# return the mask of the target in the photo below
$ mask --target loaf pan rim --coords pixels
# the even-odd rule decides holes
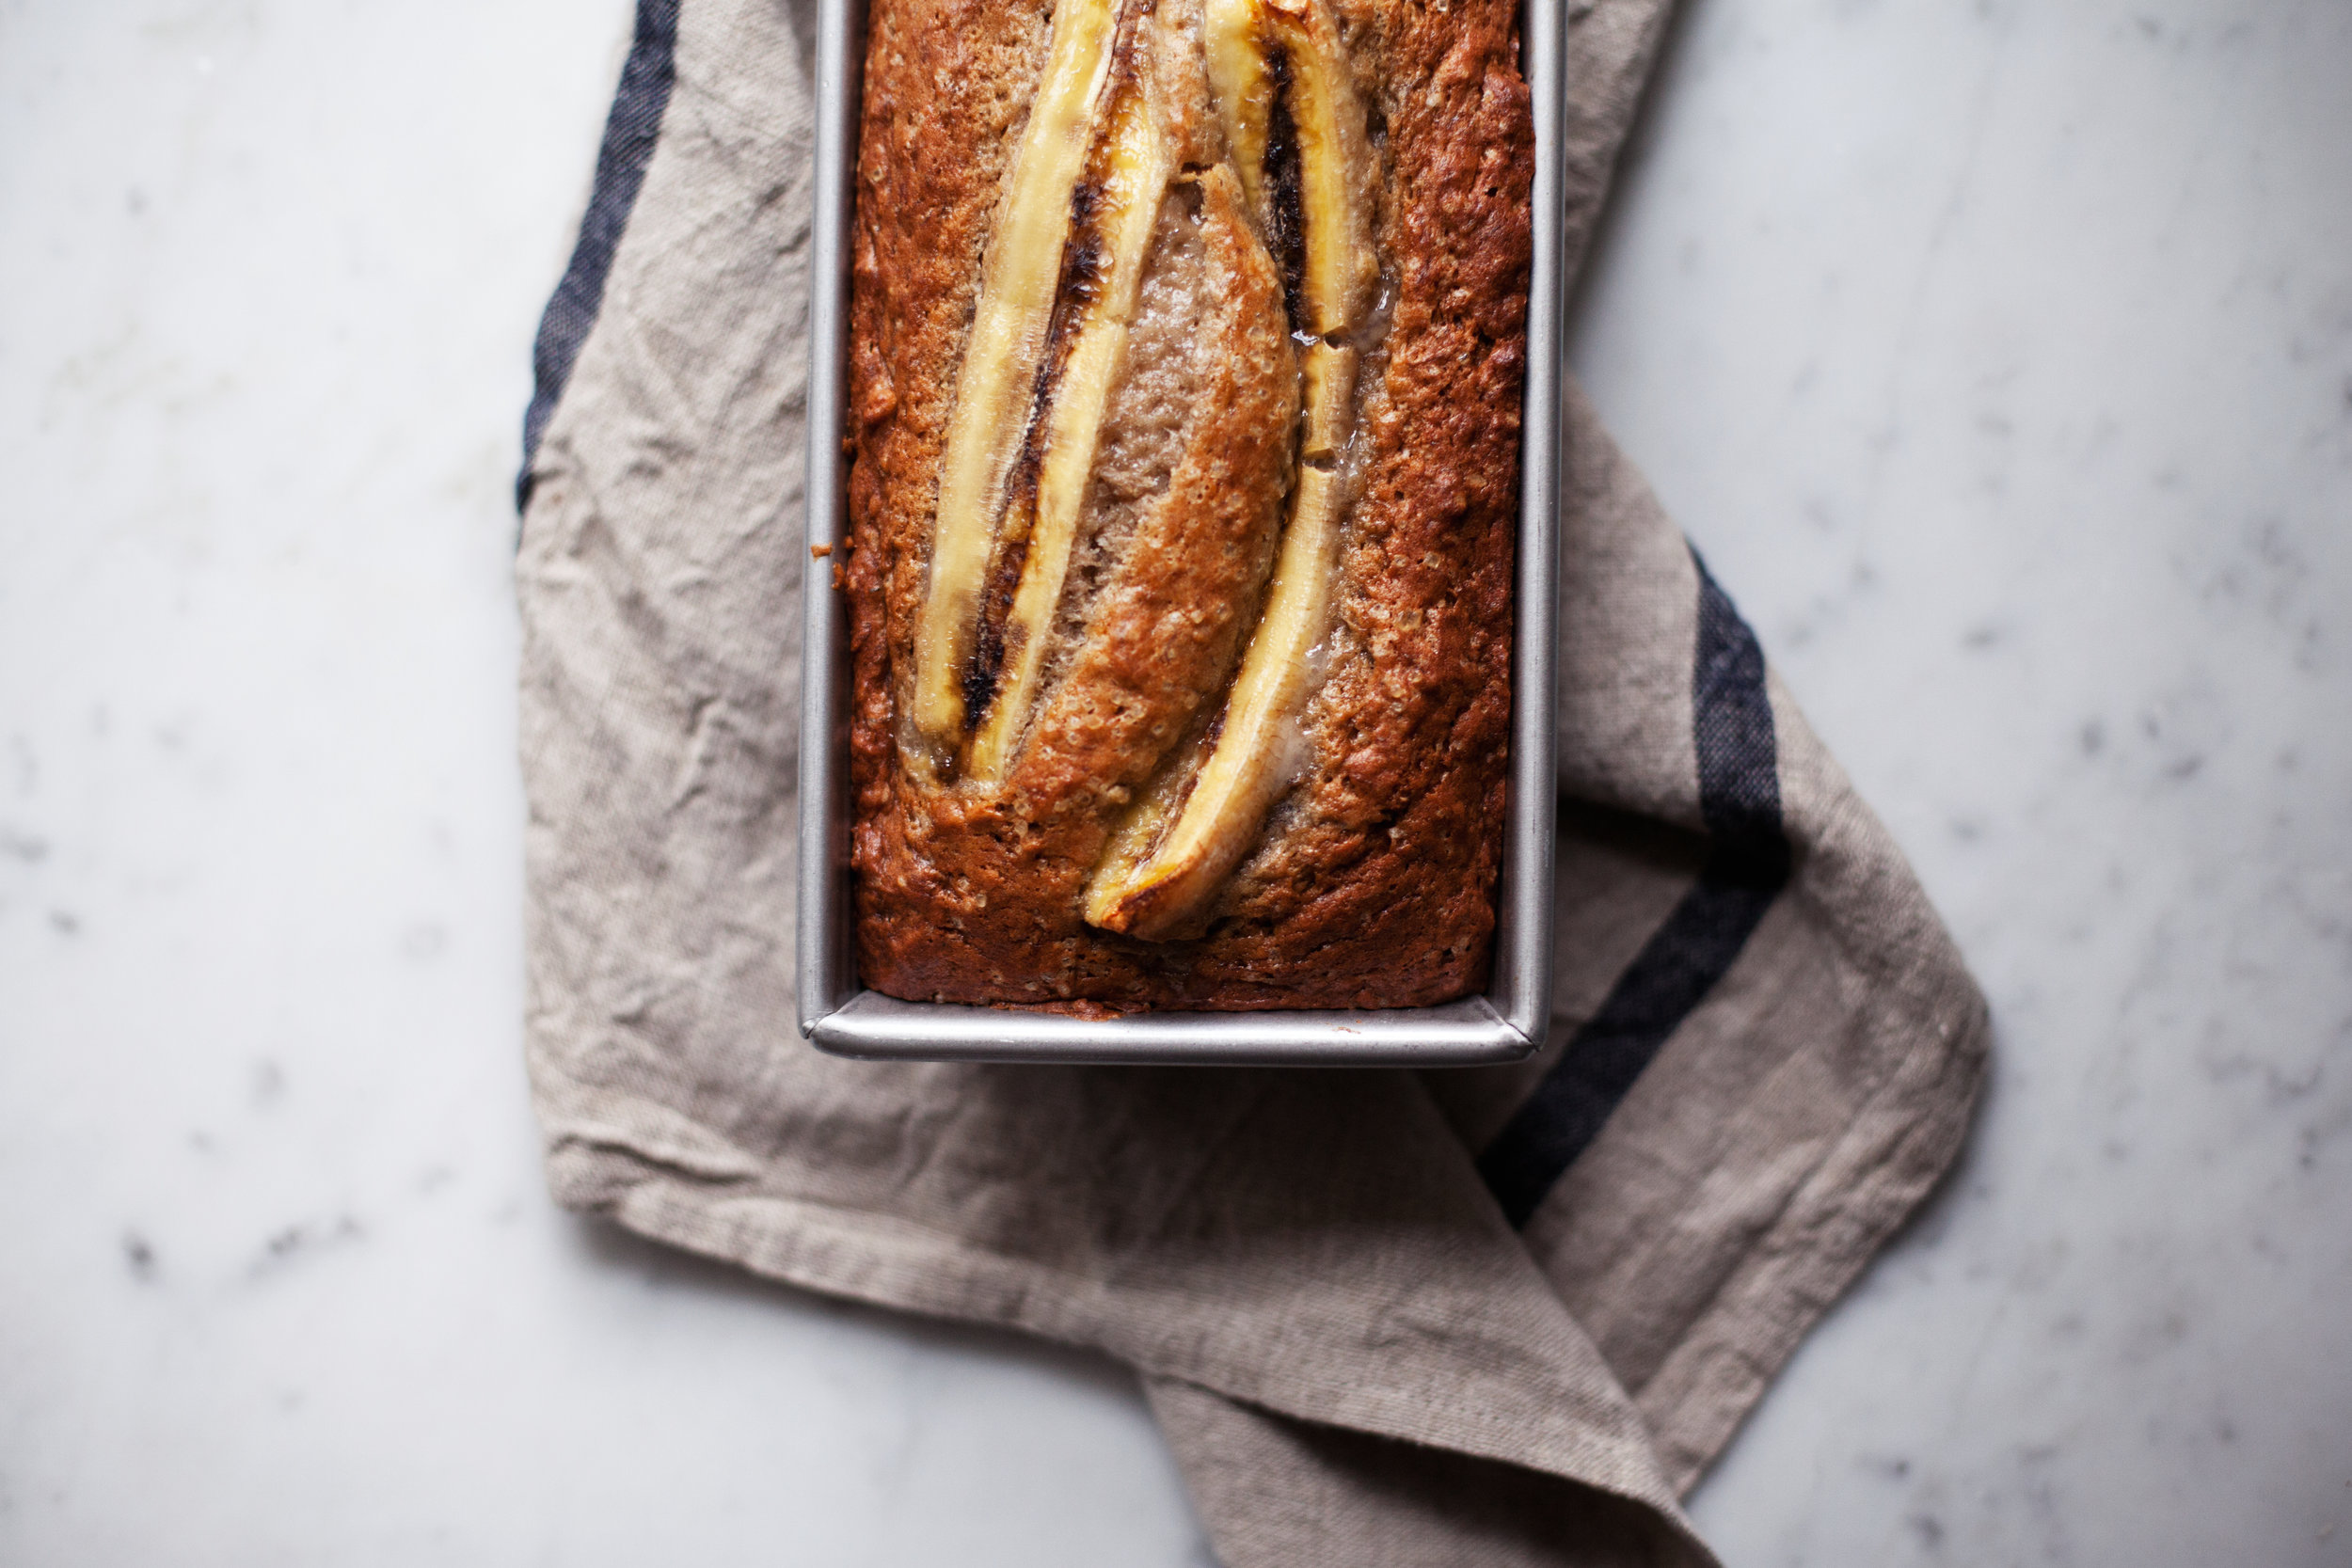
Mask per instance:
[[[845,597],[825,558],[848,536],[845,427],[849,268],[866,0],[818,0],[805,519],[812,556],[804,577],[798,886],[798,1020],[801,1036],[830,1053],[864,1059],[1419,1068],[1516,1061],[1540,1049],[1548,1034],[1552,971],[1559,462],[1564,293],[1564,22],[1558,7],[1528,3],[1521,11],[1522,67],[1530,86],[1536,144],[1532,202],[1534,230],[1521,427],[1520,508],[1516,539],[1511,749],[1492,976],[1485,993],[1432,1007],[1347,1011],[1146,1012],[1093,1021],[1031,1010],[903,1001],[858,987],[850,923],[849,724],[850,677]]]

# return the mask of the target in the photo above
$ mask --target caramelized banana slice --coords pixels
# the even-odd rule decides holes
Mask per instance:
[[[1288,74],[1282,96],[1296,141],[1299,203],[1304,243],[1299,314],[1293,330],[1327,338],[1353,330],[1369,306],[1377,278],[1377,265],[1359,182],[1369,153],[1364,105],[1356,91],[1333,15],[1324,0],[1262,0],[1263,34],[1278,80]],[[1287,198],[1279,189],[1269,193],[1278,204]]]
[[[1203,53],[1229,152],[1276,258],[1293,277],[1293,330],[1324,338],[1347,332],[1360,321],[1377,280],[1377,265],[1359,184],[1369,153],[1365,110],[1354,86],[1333,15],[1325,0],[1206,0]]]
[[[1182,917],[1184,889],[1175,877],[1162,878],[1168,892],[1160,895],[1147,884],[1145,874],[1173,820],[1199,782],[1201,767],[1218,736],[1215,726],[1188,742],[1184,752],[1162,768],[1129,809],[1108,845],[1087,891],[1084,911],[1089,924],[1152,940]]]
[[[1170,769],[1121,824],[1085,894],[1084,917],[1094,926],[1149,940],[1169,939],[1200,922],[1226,879],[1257,841],[1264,815],[1294,780],[1294,726],[1317,678],[1315,649],[1327,634],[1345,490],[1338,461],[1353,434],[1357,354],[1327,341],[1354,331],[1369,307],[1377,268],[1359,181],[1367,150],[1363,117],[1331,14],[1322,0],[1209,0],[1208,62],[1231,152],[1246,170],[1256,169],[1263,230],[1290,280],[1291,328],[1302,341],[1306,403],[1300,433],[1300,467],[1266,605],[1200,761]]]
[[[1251,210],[1263,224],[1263,165],[1266,152],[1269,117],[1275,89],[1262,40],[1263,0],[1205,0],[1203,10],[1205,69],[1226,140],[1228,156],[1237,170]]]
[[[1001,781],[1012,761],[1019,737],[1037,699],[1039,678],[1066,578],[1111,388],[1122,363],[1146,253],[1173,167],[1149,71],[1134,68],[1139,51],[1128,48],[1107,135],[1086,177],[1088,241],[1099,244],[1102,256],[1090,296],[1078,305],[1080,317],[1046,411],[1025,561],[1001,635],[1006,657],[993,700],[964,759],[966,776],[986,784]]]
[[[1354,387],[1359,359],[1356,350],[1315,344],[1303,356],[1304,403],[1299,455],[1303,464],[1335,463],[1343,453],[1354,429]]]
[[[1048,59],[1008,178],[1008,192],[989,251],[946,444],[926,596],[915,630],[913,719],[916,730],[937,746],[951,747],[961,740],[965,721],[961,676],[972,648],[980,594],[1007,470],[1019,446],[1060,277],[1073,190],[1087,162],[1096,104],[1109,66],[1118,10],[1112,0],[1057,0]]]
[[[1263,617],[1252,637],[1205,761],[1178,806],[1168,787],[1153,790],[1122,825],[1086,895],[1085,916],[1097,927],[1151,940],[1163,939],[1194,920],[1255,841],[1265,812],[1293,781],[1296,758],[1288,734],[1317,678],[1313,650],[1327,632],[1341,517],[1344,505],[1343,481],[1330,467],[1302,466]],[[1318,344],[1308,354],[1310,395],[1321,401],[1352,399],[1352,378],[1335,363],[1353,355]],[[1343,412],[1310,406],[1306,428],[1345,420]]]

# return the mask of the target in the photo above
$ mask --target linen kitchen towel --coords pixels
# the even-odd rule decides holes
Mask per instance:
[[[1096,1346],[1137,1368],[1227,1568],[1709,1562],[1677,1504],[1812,1323],[1928,1191],[1959,1148],[1985,1062],[1984,1006],[1900,857],[1767,669],[1754,636],[1576,396],[1565,418],[1557,997],[1550,1048],[1523,1065],[1438,1073],[863,1064],[823,1057],[797,1038],[792,979],[810,142],[810,17],[785,0],[644,0],[576,256],[545,318],[521,485],[521,750],[528,794],[529,1057],[553,1193],[638,1231],[812,1290]],[[1570,256],[1581,252],[1665,21],[1664,0],[1570,3]]]

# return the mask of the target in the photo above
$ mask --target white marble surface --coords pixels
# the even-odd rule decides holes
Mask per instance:
[[[12,1563],[1198,1564],[1206,1560],[1170,1466],[1125,1381],[1086,1359],[810,1302],[609,1236],[553,1212],[539,1187],[521,1078],[508,485],[534,314],[567,249],[628,8],[624,0],[427,0],[413,7],[22,0],[0,18],[0,1560]],[[1576,324],[1577,367],[1929,882],[1993,997],[2002,1051],[1982,1127],[1956,1180],[1807,1346],[1694,1504],[1731,1568],[1804,1563],[2352,1563],[2352,8],[2341,2],[1885,6],[1862,0],[1692,0]]]

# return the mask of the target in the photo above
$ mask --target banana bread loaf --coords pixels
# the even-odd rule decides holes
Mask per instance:
[[[840,572],[851,607],[857,956],[864,984],[906,999],[1119,1010],[1406,1006],[1456,999],[1486,983],[1502,826],[1533,133],[1509,0],[871,0],[853,244],[850,547]]]

